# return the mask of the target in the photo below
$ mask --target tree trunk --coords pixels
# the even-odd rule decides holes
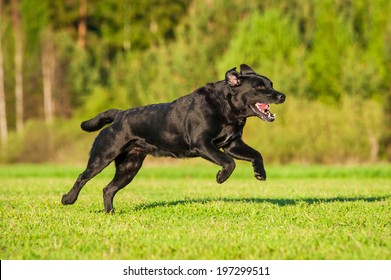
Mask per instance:
[[[43,33],[41,40],[41,55],[42,71],[43,83],[44,105],[45,120],[47,124],[48,123],[52,122],[54,115],[54,109],[53,92],[52,92],[54,80],[55,66],[54,44],[52,38],[53,35],[51,31],[48,30]]]
[[[23,98],[23,55],[22,38],[21,21],[18,0],[12,0],[11,5],[12,3],[12,19],[14,31],[15,41],[15,86],[16,108],[16,129],[18,133],[22,133],[24,128],[24,124],[23,117],[24,119]]]
[[[2,50],[2,39],[3,27],[2,16],[3,0],[0,0],[0,133],[2,148],[6,145],[8,137],[8,131],[6,115],[6,104],[5,97],[4,76],[3,53]]]
[[[124,24],[123,28],[124,28],[123,32],[124,34],[123,47],[125,51],[130,51],[131,47],[131,37],[130,39],[131,30],[130,17],[128,16],[131,12],[131,3],[130,5],[129,1],[126,1],[124,5],[125,12],[123,13],[125,14],[124,19]]]
[[[85,48],[86,43],[87,23],[87,0],[80,0],[80,5],[79,9],[80,15],[80,19],[78,25],[78,38],[77,45],[81,48]]]

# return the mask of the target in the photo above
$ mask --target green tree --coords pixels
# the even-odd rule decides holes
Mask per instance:
[[[307,92],[309,98],[316,99],[320,99],[326,102],[334,102],[339,100],[342,92],[340,80],[341,72],[341,55],[344,51],[345,46],[344,41],[352,38],[345,28],[345,24],[342,17],[338,13],[335,3],[331,0],[319,1],[315,6],[315,28],[313,38],[313,46],[309,51],[306,64],[307,70],[307,76],[309,83]]]
[[[4,76],[3,51],[2,42],[4,21],[3,17],[3,0],[0,0],[0,143],[2,148],[6,146],[8,139],[8,129],[6,109],[5,89],[4,84]]]
[[[270,9],[263,12],[256,11],[246,18],[240,23],[229,44],[228,50],[217,64],[219,71],[221,77],[229,67],[237,66],[242,63],[246,63],[252,66],[261,73],[272,78],[276,88],[295,94],[299,94],[303,90],[305,83],[302,78],[304,73],[304,47],[300,42],[298,26],[293,23],[289,15],[282,15],[280,11],[276,9]]]

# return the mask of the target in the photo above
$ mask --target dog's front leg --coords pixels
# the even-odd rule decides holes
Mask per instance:
[[[202,158],[206,159],[218,165],[222,166],[222,170],[220,170],[217,174],[216,178],[217,182],[221,184],[222,183],[227,180],[232,173],[235,168],[235,163],[233,159],[229,156],[220,150],[214,145],[211,143],[205,143],[202,145],[197,149],[199,154]]]
[[[256,150],[245,144],[241,138],[238,138],[233,141],[227,146],[223,148],[226,153],[231,156],[237,159],[244,160],[252,162],[256,179],[261,180],[266,180],[266,173],[264,167],[262,155]]]

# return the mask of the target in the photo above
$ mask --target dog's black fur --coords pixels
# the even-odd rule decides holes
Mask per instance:
[[[92,178],[99,173],[114,160],[116,165],[116,172],[114,178],[103,190],[104,207],[106,212],[113,212],[113,198],[118,191],[130,183],[141,167],[144,159],[149,154],[156,156],[167,156],[179,158],[188,157],[201,157],[222,167],[216,178],[218,183],[223,183],[231,174],[236,166],[233,158],[252,162],[255,176],[258,180],[266,180],[266,175],[261,154],[244,143],[242,139],[243,130],[247,117],[257,116],[266,121],[274,121],[274,115],[269,112],[269,103],[283,103],[286,95],[273,89],[273,84],[269,79],[256,73],[248,66],[242,63],[239,74],[234,67],[226,73],[225,80],[207,84],[188,95],[182,97],[170,103],[157,104],[125,110],[112,109],[101,113],[92,119],[82,123],[81,128],[86,131],[97,131],[107,124],[112,124],[100,132],[92,147],[86,170],[79,176],[69,193],[61,197],[64,205],[71,204],[75,202],[82,187]]]

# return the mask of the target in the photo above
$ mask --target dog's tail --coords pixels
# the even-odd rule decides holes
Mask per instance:
[[[123,111],[115,109],[110,109],[99,114],[93,118],[89,120],[85,121],[81,123],[81,127],[84,131],[91,132],[99,130],[107,124],[109,124],[113,122],[118,114],[119,113]]]

